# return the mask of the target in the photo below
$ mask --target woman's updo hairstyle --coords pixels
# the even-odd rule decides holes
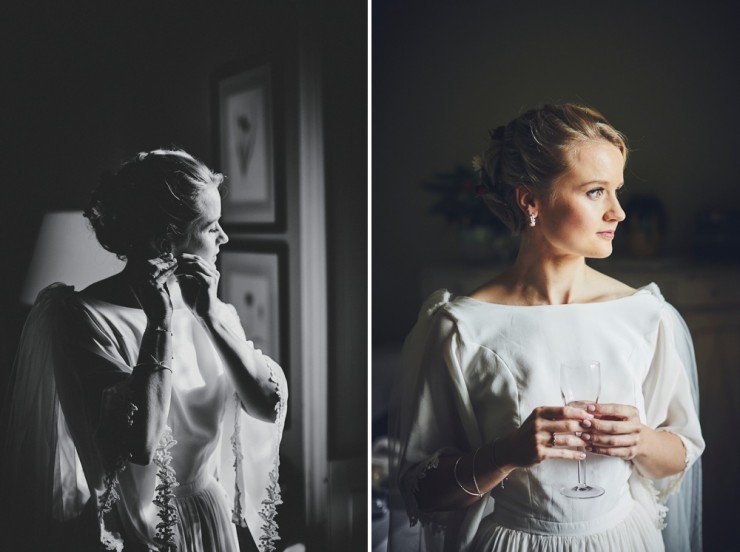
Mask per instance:
[[[490,210],[499,217],[514,234],[519,234],[527,224],[527,217],[517,204],[516,189],[522,185],[543,196],[550,194],[552,185],[568,168],[567,152],[583,142],[594,140],[605,140],[618,148],[627,160],[628,150],[625,137],[619,132],[597,111],[584,106],[567,103],[560,105],[546,105],[526,112],[506,125],[500,126],[490,132],[490,143],[483,157],[474,159],[474,167],[479,172],[481,196]]]
[[[149,152],[143,152],[124,162],[116,172],[103,174],[97,187],[93,192],[89,204],[83,214],[89,220],[98,240],[105,249],[114,253],[121,259],[136,257],[151,256],[152,246],[161,253],[171,251],[173,246],[189,236],[193,226],[201,217],[200,193],[211,186],[220,187],[224,176],[213,172],[201,162],[180,149],[159,149]]]

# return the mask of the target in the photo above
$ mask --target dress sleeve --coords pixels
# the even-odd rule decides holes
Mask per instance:
[[[698,418],[698,391],[691,389],[696,387],[696,366],[690,334],[684,322],[675,309],[666,303],[663,307],[659,323],[655,351],[651,365],[643,384],[643,394],[645,402],[645,422],[649,427],[661,431],[670,431],[680,438],[685,448],[685,469],[680,473],[654,482],[660,492],[662,500],[679,489],[681,480],[684,474],[703,452],[705,446]],[[635,466],[640,474],[644,476],[644,471],[637,460]]]
[[[639,461],[633,461],[636,470],[630,480],[631,493],[651,514],[657,527],[663,529],[663,539],[667,549],[677,551],[701,550],[701,506],[702,484],[700,456],[706,446],[702,437],[698,416],[698,394],[697,371],[691,336],[685,323],[678,313],[670,304],[663,302],[659,320],[656,342],[653,358],[642,388],[645,405],[645,424],[659,431],[669,431],[680,437],[685,449],[685,467],[680,473],[665,478],[653,480],[647,476]]]
[[[72,415],[67,417],[73,433],[84,424],[93,435],[97,432],[96,441],[106,462],[113,461],[110,455],[118,455],[123,450],[105,450],[117,442],[115,449],[119,449],[123,441],[116,433],[123,427],[127,427],[127,418],[131,412],[128,396],[121,386],[131,373],[130,359],[126,359],[113,334],[102,325],[92,313],[75,298],[70,298],[65,315],[65,362],[60,364],[61,373],[57,375],[62,407]]]
[[[402,404],[414,404],[413,409],[406,412],[406,430],[399,435],[402,449],[397,481],[410,520],[413,525],[418,521],[436,530],[442,531],[460,523],[470,510],[478,510],[486,501],[479,501],[469,508],[450,512],[421,512],[415,499],[420,479],[424,478],[428,471],[437,467],[440,457],[462,455],[473,451],[482,444],[481,434],[469,387],[470,378],[482,373],[477,367],[490,364],[487,350],[468,342],[460,332],[456,321],[444,310],[435,315],[428,332],[426,341],[420,354],[417,381],[400,390]],[[415,367],[406,364],[403,369],[413,372]]]
[[[253,342],[248,340],[235,308],[227,303],[221,303],[224,321],[230,331],[247,343],[252,355],[252,361],[265,364],[269,372],[269,378],[275,387],[278,398],[276,406],[276,419],[274,423],[266,422],[247,415],[236,392],[233,393],[233,400],[227,401],[224,415],[226,439],[222,438],[219,455],[218,475],[232,503],[232,522],[242,527],[248,527],[260,552],[273,552],[278,539],[277,508],[282,502],[279,480],[279,450],[287,412],[288,386],[283,370],[275,361],[254,347]]]

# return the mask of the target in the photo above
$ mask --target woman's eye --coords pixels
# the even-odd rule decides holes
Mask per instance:
[[[216,226],[212,228],[211,228],[210,232],[214,233],[218,233],[219,232],[219,228],[220,227]]]
[[[604,190],[603,188],[597,188],[587,192],[587,195],[592,199],[596,199],[600,198],[603,194]]]

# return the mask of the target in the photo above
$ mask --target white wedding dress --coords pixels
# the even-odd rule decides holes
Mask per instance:
[[[408,516],[405,523],[420,521],[425,528],[414,537],[400,530],[401,539],[390,535],[390,550],[519,551],[663,551],[661,532],[665,522],[667,497],[678,490],[681,480],[704,449],[689,373],[694,366],[689,334],[677,312],[663,300],[655,283],[625,298],[599,303],[539,306],[510,306],[487,303],[464,296],[453,298],[445,291],[436,292],[427,302],[416,326],[406,342],[404,372],[396,390],[406,400],[396,402],[392,423],[401,446],[397,475]],[[465,509],[451,512],[423,513],[417,507],[414,492],[419,478],[436,467],[439,456],[465,454],[516,429],[537,406],[563,404],[559,378],[560,362],[578,359],[592,359],[602,362],[602,382],[599,402],[637,405],[642,422],[653,428],[678,434],[686,448],[686,469],[678,475],[655,481],[648,479],[638,462],[588,454],[585,462],[588,481],[607,490],[598,498],[576,500],[563,496],[558,490],[577,481],[576,463],[553,458],[528,469],[518,469],[482,499]],[[675,527],[689,550],[693,519],[685,512]]]
[[[144,466],[127,462],[118,475],[113,511],[101,514],[100,504],[105,488],[102,458],[95,432],[99,416],[112,407],[103,397],[117,383],[128,377],[137,361],[147,320],[143,311],[89,298],[65,286],[54,285],[41,292],[25,326],[16,364],[16,380],[10,414],[9,473],[26,480],[16,493],[21,501],[19,509],[31,508],[60,522],[79,517],[86,503],[88,512],[84,542],[98,540],[109,550],[157,550],[163,546],[155,541],[160,508],[153,502],[159,482],[156,461]],[[278,452],[285,415],[287,387],[281,368],[249,343],[250,362],[266,364],[279,396],[277,423],[265,423],[244,414],[222,360],[209,334],[186,307],[175,309],[172,318],[173,348],[171,400],[167,424],[176,443],[169,450],[178,485],[172,488],[178,521],[174,529],[178,550],[185,552],[239,551],[235,524],[248,528],[259,551],[274,551],[277,538],[276,507],[281,503],[278,482]],[[220,303],[221,314],[230,331],[246,340],[233,306]],[[52,527],[45,519],[35,519],[37,528]],[[55,404],[43,405],[58,394]],[[30,521],[24,511],[20,523]],[[28,535],[28,543],[38,535]]]

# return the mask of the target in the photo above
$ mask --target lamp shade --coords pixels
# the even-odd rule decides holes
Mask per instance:
[[[108,277],[120,271],[125,264],[114,255],[107,251],[98,243],[92,230],[80,211],[48,212],[43,220],[21,296],[21,302],[27,305],[33,304],[39,291],[53,282],[61,282],[73,286],[79,290],[98,280]]]

